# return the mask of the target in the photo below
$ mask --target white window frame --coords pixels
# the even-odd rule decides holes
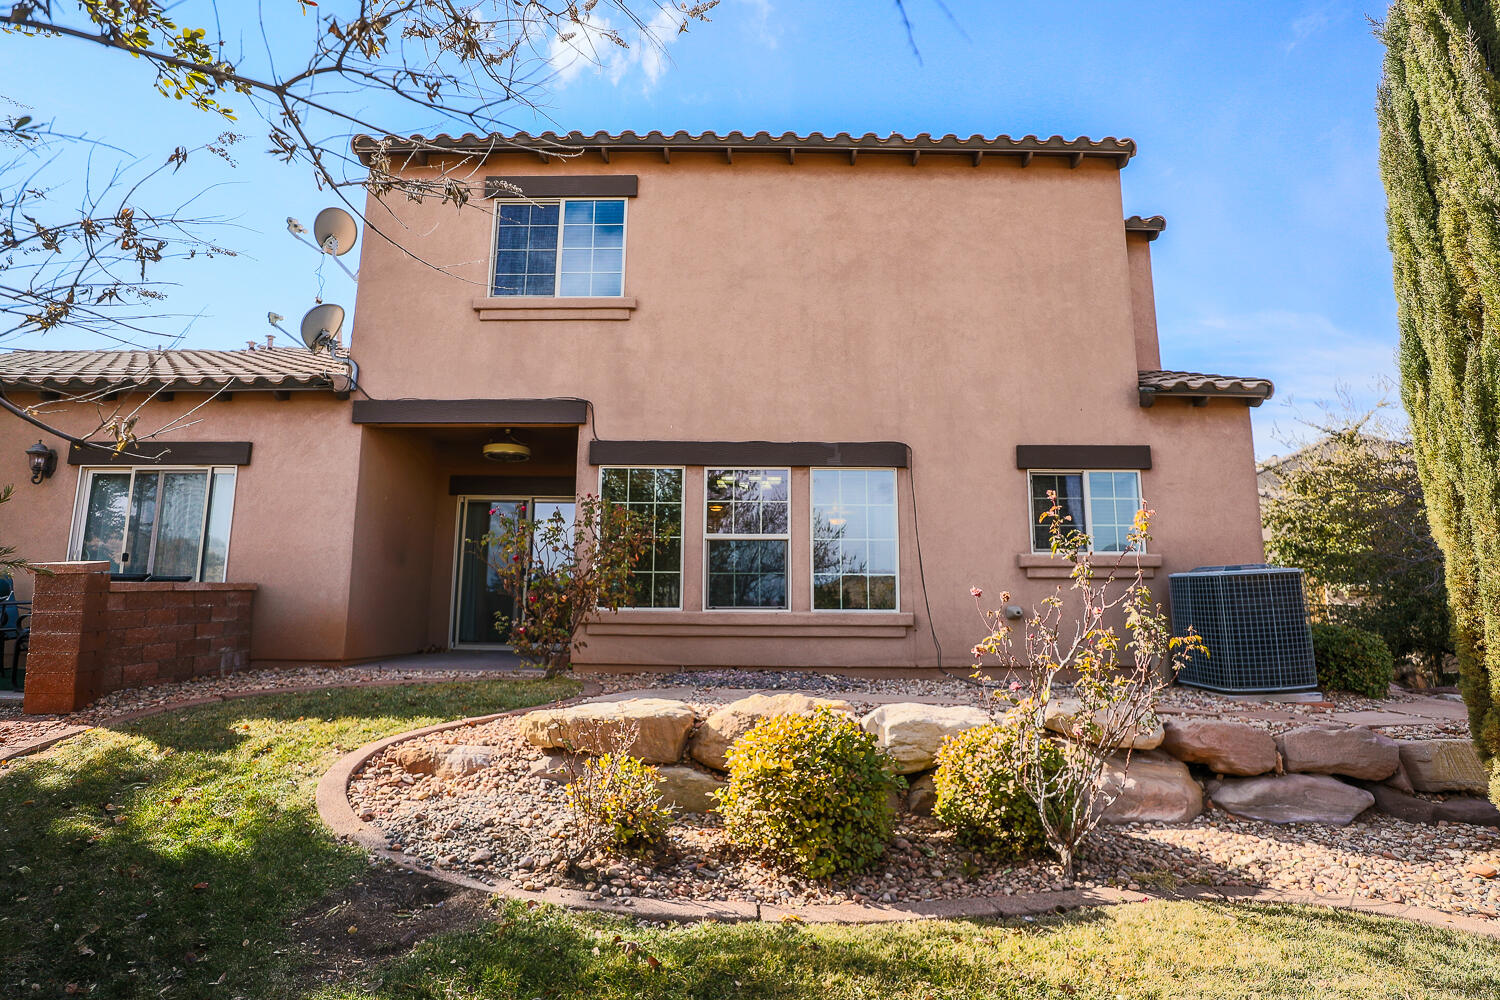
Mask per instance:
[[[1136,476],[1138,503],[1144,504],[1144,488],[1140,469],[1095,468],[1085,469],[1072,468],[1066,469],[1027,469],[1026,514],[1028,529],[1028,545],[1033,554],[1051,554],[1051,548],[1037,548],[1035,541],[1036,518],[1031,509],[1034,494],[1033,477],[1037,475],[1079,475],[1082,481],[1084,513],[1087,520],[1084,527],[1070,526],[1089,536],[1091,553],[1097,551],[1092,548],[1092,497],[1089,481],[1089,473],[1124,473]],[[1139,548],[1127,550],[1129,554],[1145,554],[1147,550],[1143,541]],[[1097,552],[1101,555],[1121,555],[1127,553]]]
[[[900,483],[900,470],[893,467],[861,466],[857,467],[839,466],[809,466],[808,487],[808,508],[807,527],[809,574],[809,606],[814,612],[822,614],[891,614],[901,611],[901,509],[899,497]],[[895,608],[872,609],[816,608],[816,580],[817,574],[813,552],[816,540],[813,536],[815,507],[813,477],[820,471],[843,471],[890,472],[893,478],[893,504],[896,523]]]
[[[701,549],[702,567],[702,586],[701,607],[706,612],[755,613],[773,613],[790,611],[792,604],[791,583],[792,579],[790,542],[793,528],[792,467],[758,466],[715,466],[703,466],[702,523],[703,544]],[[761,541],[780,540],[786,543],[785,600],[782,607],[716,607],[711,605],[709,584],[710,564],[708,553],[710,540],[733,541]],[[739,472],[740,471],[783,472],[786,478],[787,490],[787,531],[781,534],[738,534],[710,533],[707,524],[708,485],[711,473]]]
[[[687,483],[687,467],[680,465],[609,465],[599,467],[597,482],[597,494],[602,500],[604,496],[603,480],[606,470],[618,470],[643,469],[679,471],[682,475],[682,496],[680,502],[680,528],[685,527],[686,519]],[[623,612],[683,611],[685,604],[685,579],[686,539],[684,531],[680,541],[679,564],[679,599],[676,607],[657,607],[621,606],[618,610]]]
[[[493,199],[489,262],[487,281],[487,296],[491,298],[538,298],[545,299],[594,298],[595,296],[566,296],[558,293],[561,283],[562,245],[565,207],[568,202],[587,201],[623,201],[621,260],[621,290],[619,296],[606,296],[602,298],[624,297],[627,277],[627,251],[629,236],[629,197],[601,196],[527,198],[523,197],[499,198]],[[550,296],[496,296],[495,291],[496,268],[498,253],[498,233],[500,208],[508,204],[545,205],[559,204],[558,242],[554,273],[554,294]]]
[[[70,559],[80,560],[87,518],[87,502],[94,476],[98,474],[127,475],[131,478],[127,492],[127,515],[125,534],[128,539],[130,524],[129,505],[132,501],[136,474],[143,469],[152,473],[185,472],[204,472],[209,476],[202,515],[203,521],[197,564],[193,576],[193,582],[201,582],[204,548],[207,539],[209,505],[212,499],[214,474],[221,472],[233,472],[235,477],[235,498],[238,499],[240,467],[231,465],[195,466],[191,465],[133,465],[129,466],[88,466],[80,467],[75,490],[75,502],[70,528],[68,551]],[[233,517],[234,511],[232,502],[228,529],[225,536],[225,579],[228,580],[228,568],[232,542]]]

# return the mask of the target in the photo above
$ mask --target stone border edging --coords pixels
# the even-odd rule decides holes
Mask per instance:
[[[435,733],[477,725],[547,707],[563,707],[601,694],[600,685],[584,680],[585,690],[575,697],[553,703],[453,721],[390,736],[358,748],[340,758],[320,780],[316,792],[317,813],[337,838],[356,843],[384,861],[447,883],[521,901],[553,903],[570,909],[662,922],[683,923],[709,920],[726,923],[784,921],[829,924],[870,924],[939,919],[986,919],[1037,916],[1093,906],[1121,905],[1152,901],[1251,902],[1313,906],[1396,918],[1500,939],[1500,923],[1413,905],[1249,886],[1200,886],[1164,891],[1100,888],[935,900],[911,904],[817,904],[799,908],[735,901],[695,902],[634,897],[591,899],[581,890],[552,888],[533,892],[502,878],[489,883],[389,850],[387,838],[375,827],[359,819],[348,800],[348,788],[355,773],[374,756],[396,744]]]
[[[235,691],[210,696],[171,702],[113,716],[98,725],[77,725],[59,734],[53,733],[22,744],[0,759],[7,762],[38,753],[66,740],[91,730],[139,720],[168,712],[248,698],[279,694],[304,694],[330,690],[390,687],[418,684],[459,683],[481,680],[543,679],[541,674],[515,674],[488,671],[469,677],[441,677],[379,680],[321,685],[302,685]],[[597,682],[578,680],[584,690],[574,698],[592,697],[603,691]],[[561,701],[554,704],[562,705],[569,702]]]

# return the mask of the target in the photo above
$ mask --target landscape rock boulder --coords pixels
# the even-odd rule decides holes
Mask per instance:
[[[391,753],[392,759],[409,774],[418,775],[430,775],[435,772],[441,759],[442,747],[408,743],[397,746]]]
[[[1209,784],[1211,802],[1236,816],[1279,824],[1309,822],[1345,825],[1376,802],[1373,793],[1327,776],[1308,774],[1288,774],[1284,775],[1226,779]]]
[[[837,711],[852,712],[851,706],[843,700],[814,698],[794,692],[774,695],[752,695],[719,707],[700,725],[689,746],[689,755],[701,764],[722,771],[728,771],[727,751],[736,740],[764,719],[781,715],[811,715],[819,706]]]
[[[1187,822],[1202,813],[1204,799],[1203,788],[1192,776],[1186,764],[1157,750],[1132,753],[1127,767],[1122,757],[1110,763],[1107,779],[1112,787],[1119,790],[1118,796],[1103,813],[1101,822],[1116,824],[1135,822]]]
[[[1397,740],[1401,766],[1414,790],[1431,793],[1454,792],[1482,796],[1488,793],[1488,776],[1470,740],[1466,739]]]
[[[1081,703],[1075,698],[1053,698],[1047,705],[1044,720],[1045,727],[1050,730],[1073,738],[1082,709]],[[1108,749],[1123,749],[1127,747],[1136,750],[1146,750],[1158,748],[1164,740],[1164,727],[1158,722],[1148,726],[1135,726],[1110,745]],[[1109,718],[1101,709],[1096,715],[1096,720],[1101,727],[1107,725]]]
[[[1401,763],[1397,742],[1365,728],[1333,725],[1309,725],[1287,731],[1277,740],[1287,772],[1306,774],[1337,774],[1360,779],[1378,781],[1392,777]]]
[[[1252,776],[1274,771],[1277,760],[1277,749],[1274,737],[1268,732],[1245,723],[1205,718],[1171,718],[1163,721],[1164,737],[1160,748],[1181,761],[1206,765],[1219,775]]]
[[[906,811],[917,816],[931,816],[936,800],[936,792],[933,774],[929,773],[912,780],[906,798]]]
[[[534,711],[520,717],[516,723],[520,735],[533,745],[546,749],[557,748],[592,753],[615,752],[628,734],[634,734],[624,752],[650,763],[675,763],[680,759],[695,718],[694,709],[680,701],[651,698],[635,698],[621,701],[588,703],[561,708]]]
[[[658,767],[662,797],[668,803],[676,806],[684,812],[706,813],[715,809],[718,804],[712,793],[726,784],[723,780],[696,768],[680,765]]]
[[[496,757],[496,748],[482,745],[456,745],[445,749],[442,753],[434,773],[436,777],[442,780],[452,780],[472,774],[490,765]]]
[[[1441,801],[1405,793],[1387,784],[1371,784],[1369,788],[1376,801],[1376,808],[1381,812],[1411,823],[1433,824],[1442,821],[1496,827],[1500,827],[1500,810],[1486,799],[1466,796],[1454,796]]]
[[[528,773],[529,777],[536,778],[561,784],[565,784],[571,781],[577,765],[573,755],[560,751],[550,751],[544,753],[542,757],[531,763]]]
[[[860,724],[866,732],[875,735],[880,746],[887,751],[896,762],[898,773],[908,774],[933,768],[935,755],[947,737],[991,721],[990,715],[980,709],[968,706],[940,706],[915,703],[896,703],[879,707],[864,718]]]

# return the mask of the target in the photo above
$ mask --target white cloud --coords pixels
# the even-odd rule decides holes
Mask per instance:
[[[1264,457],[1286,450],[1288,439],[1297,437],[1305,421],[1318,419],[1324,406],[1340,412],[1346,404],[1359,409],[1371,408],[1383,398],[1398,405],[1387,415],[1399,424],[1404,420],[1394,388],[1397,383],[1394,335],[1378,336],[1350,332],[1322,314],[1270,308],[1241,315],[1212,315],[1201,318],[1196,325],[1215,334],[1210,343],[1197,343],[1190,353],[1213,359],[1209,367],[1224,374],[1271,378],[1277,389],[1272,400],[1253,411],[1257,455]],[[1184,350],[1175,344],[1166,352],[1180,357]]]
[[[1333,22],[1335,18],[1331,12],[1332,3],[1325,3],[1318,7],[1308,10],[1290,22],[1290,39],[1282,44],[1283,52],[1289,52]]]
[[[779,23],[772,20],[773,6],[770,0],[738,0],[738,5],[750,8],[749,25],[764,46],[773,49],[778,46],[781,29]]]
[[[591,18],[567,33],[553,37],[546,59],[553,70],[553,86],[559,89],[577,80],[590,67],[616,87],[639,72],[643,89],[649,92],[665,73],[669,65],[667,48],[679,35],[683,16],[664,6],[640,29],[617,29],[608,17]],[[615,34],[629,46],[623,47],[613,39]]]

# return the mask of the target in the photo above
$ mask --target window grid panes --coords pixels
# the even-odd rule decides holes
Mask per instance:
[[[814,610],[898,610],[897,578],[898,556],[895,471],[887,469],[815,469],[811,471],[813,605]]]
[[[1137,471],[1088,471],[1084,472],[1030,472],[1033,549],[1037,552],[1051,552],[1050,524],[1040,520],[1053,502],[1047,495],[1052,491],[1064,517],[1063,531],[1075,530],[1089,535],[1092,551],[1114,553],[1130,551],[1130,535],[1136,513],[1141,505],[1140,477]]]
[[[733,609],[756,608],[784,609],[788,607],[789,469],[705,469],[706,608]]]
[[[623,295],[624,199],[565,199],[546,203],[502,202],[497,204],[493,296],[528,295],[571,297]]]
[[[681,608],[683,470],[674,468],[604,468],[601,474],[601,495],[606,501],[627,506],[633,512],[652,521],[654,543],[632,572],[632,597],[626,606],[634,608]]]
[[[234,468],[184,469],[86,470],[80,505],[78,537],[75,546],[78,559],[108,561],[112,574],[147,575],[159,579],[224,582],[236,476]]]

